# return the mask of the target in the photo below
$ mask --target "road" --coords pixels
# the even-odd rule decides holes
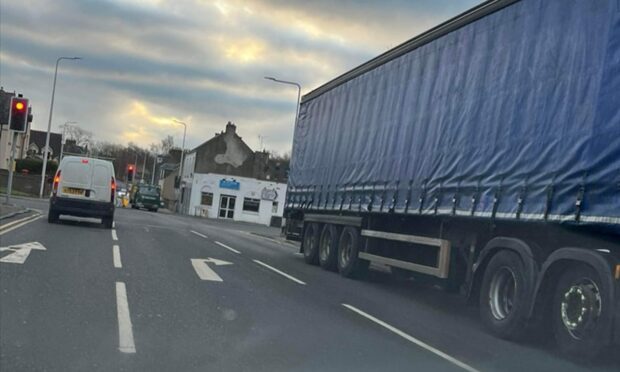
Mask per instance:
[[[476,308],[466,304],[463,298],[392,277],[379,269],[360,281],[344,279],[333,273],[305,264],[297,246],[260,233],[268,228],[127,209],[116,209],[115,228],[111,231],[87,220],[68,220],[50,225],[42,216],[0,235],[2,247],[37,241],[43,248],[31,249],[23,263],[0,262],[0,371],[303,371],[426,371],[566,371],[619,370],[618,361],[608,360],[592,365],[576,364],[556,354],[546,340],[531,340],[523,344],[500,340],[486,333],[477,320]],[[46,211],[46,201],[22,200],[26,206]],[[0,260],[16,254],[16,250],[0,251]]]

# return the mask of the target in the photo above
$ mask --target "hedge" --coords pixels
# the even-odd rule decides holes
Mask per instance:
[[[39,159],[16,159],[16,172],[21,173],[25,170],[30,174],[36,174],[41,175],[42,169],[43,161]],[[57,161],[51,160],[47,162],[46,175],[52,175],[56,172],[58,165]]]

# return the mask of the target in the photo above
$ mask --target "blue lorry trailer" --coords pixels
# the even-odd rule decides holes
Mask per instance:
[[[449,290],[457,290],[479,304],[481,321],[496,335],[510,339],[526,337],[532,328],[548,325],[561,351],[573,356],[593,357],[620,340],[620,0],[496,0],[488,1],[396,47],[303,96],[295,129],[285,212],[284,234],[291,239],[299,239],[305,260],[349,277],[362,275],[371,262],[389,266],[395,273],[437,283]]]

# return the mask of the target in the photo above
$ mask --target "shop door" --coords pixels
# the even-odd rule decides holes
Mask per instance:
[[[236,198],[235,196],[225,195],[221,195],[220,199],[219,218],[233,219],[234,215],[235,204]]]

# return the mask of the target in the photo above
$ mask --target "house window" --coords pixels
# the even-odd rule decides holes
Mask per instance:
[[[244,197],[243,207],[243,211],[254,212],[259,212],[260,200],[261,199],[245,198]]]
[[[277,214],[278,208],[278,202],[276,201],[272,203],[272,214]]]
[[[213,193],[207,192],[202,192],[201,195],[201,205],[212,206],[213,202]]]

